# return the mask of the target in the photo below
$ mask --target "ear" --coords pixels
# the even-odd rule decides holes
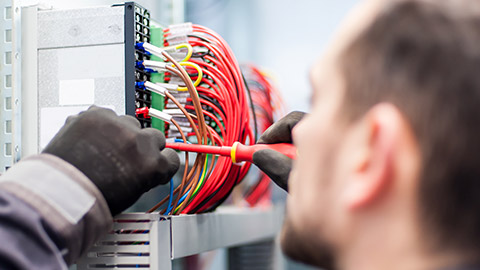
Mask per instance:
[[[346,184],[346,200],[348,207],[352,209],[364,207],[369,205],[377,199],[386,194],[393,178],[395,157],[399,138],[399,132],[404,122],[402,113],[394,106],[388,103],[381,103],[370,109],[360,123],[360,139],[356,141],[360,154],[353,160],[353,166]]]

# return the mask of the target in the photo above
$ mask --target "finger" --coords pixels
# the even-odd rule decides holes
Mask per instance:
[[[141,128],[141,124],[140,123],[135,117],[128,115],[123,115],[119,116],[120,121],[127,124],[132,127],[136,129],[140,129]]]
[[[71,123],[78,118],[78,115],[70,115],[72,116],[68,116],[65,122],[65,125],[69,124],[70,123]]]
[[[112,109],[106,108],[99,106],[95,105],[91,105],[86,111],[101,111],[106,110],[114,112]]]
[[[78,115],[82,115],[88,112],[96,111],[101,108],[95,105],[92,105],[85,110],[80,111],[78,114]]]
[[[178,155],[177,152],[172,149],[167,148],[162,151],[161,154],[167,161],[168,163],[168,173],[167,171],[168,176],[168,180],[178,171],[180,164],[180,160]]]
[[[258,143],[292,143],[292,138],[291,134],[292,130],[299,121],[303,118],[305,114],[304,112],[295,111],[290,113],[286,116],[281,119],[268,128],[262,135],[257,142]]]
[[[145,128],[140,131],[141,135],[146,137],[153,141],[153,145],[154,149],[163,150],[165,147],[165,138],[164,134],[160,131],[154,128]],[[136,119],[134,120],[138,122]]]
[[[99,106],[92,104],[94,105],[92,105],[86,110],[88,111],[95,110],[101,108]]]
[[[269,149],[266,149],[255,152],[253,156],[253,160],[254,164],[273,180],[278,186],[288,192],[288,179],[292,166],[293,160],[286,156],[276,151]]]
[[[168,183],[170,180],[178,170],[180,165],[180,160],[177,153],[171,149],[164,149],[158,157],[156,167],[156,172],[152,180],[145,184],[146,190],[148,190],[159,185]]]
[[[91,113],[89,112],[96,112],[94,113],[100,112],[109,115],[113,115],[117,116],[117,115],[114,110],[113,110],[109,108],[102,107],[95,105],[91,105],[85,112]]]
[[[91,105],[86,111],[79,112],[79,116],[86,118],[93,118],[91,117],[98,118],[107,118],[112,119],[117,117],[117,115],[113,110],[106,108],[100,107],[95,105]]]

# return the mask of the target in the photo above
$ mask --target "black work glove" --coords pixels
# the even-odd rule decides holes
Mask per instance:
[[[276,151],[268,149],[258,151],[253,154],[253,163],[266,174],[280,187],[286,191],[288,191],[288,179],[292,166],[292,159]],[[305,114],[304,112],[295,111],[290,113],[268,128],[259,139],[257,143],[261,144],[286,143],[292,143],[292,139],[291,132],[295,125],[302,119]]]
[[[65,124],[43,151],[59,157],[77,168],[87,176],[98,188],[104,196],[112,214],[114,216],[130,206],[145,192],[158,185],[167,183],[179,168],[179,158],[175,151],[168,149],[163,150],[165,146],[165,138],[162,132],[152,128],[141,129],[140,124],[133,116],[117,116],[112,110],[93,106],[86,111],[68,118]]]

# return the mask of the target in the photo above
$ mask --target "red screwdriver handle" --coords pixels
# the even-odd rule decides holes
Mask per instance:
[[[244,145],[236,141],[231,147],[227,146],[215,146],[194,144],[180,143],[167,143],[165,148],[169,148],[182,151],[202,153],[219,155],[224,156],[230,156],[233,163],[237,163],[245,161],[249,162],[253,162],[253,154],[259,150],[270,149],[281,153],[295,160],[297,154],[295,146],[287,143],[271,144]]]
[[[281,153],[295,160],[297,154],[296,147],[292,144],[286,143],[268,144],[244,145],[236,142],[232,146],[231,157],[233,163],[242,162],[242,161],[253,162],[253,154],[259,150],[270,149]]]

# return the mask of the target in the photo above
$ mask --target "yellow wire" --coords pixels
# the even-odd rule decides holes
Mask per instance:
[[[191,57],[193,53],[193,49],[191,45],[187,43],[183,43],[178,45],[175,47],[175,49],[179,50],[177,49],[183,48],[187,48],[187,54],[183,60],[181,61],[183,62],[188,61]]]
[[[208,156],[210,155],[206,155],[205,163],[204,166],[202,176],[199,182],[199,183],[194,191],[195,192],[191,195],[194,196],[195,196],[200,188],[203,184],[203,182],[205,179],[207,167]]]
[[[176,45],[165,47],[164,50],[168,51],[173,49],[177,50],[181,48],[185,48],[187,49],[187,53],[185,57],[181,62],[183,62],[188,61],[191,57],[193,53],[193,49],[191,45],[188,43],[181,43]]]
[[[203,75],[203,72],[200,67],[196,64],[189,62],[180,62],[179,64],[182,66],[188,66],[192,67],[196,69],[198,73],[198,76],[195,82],[194,81],[194,86],[197,87],[200,83],[202,79]],[[180,91],[188,91],[188,88],[186,87],[178,87],[177,90]]]
[[[177,50],[181,48],[187,48],[187,53],[185,57],[179,64],[183,66],[189,66],[194,68],[197,70],[198,74],[197,80],[193,83],[196,88],[200,83],[202,79],[203,75],[203,72],[201,68],[197,65],[193,63],[189,62],[187,62],[191,57],[193,53],[193,49],[191,45],[188,43],[181,43],[181,44],[170,46],[163,48],[167,51],[172,49],[176,49]],[[177,91],[188,91],[187,87],[179,87],[178,86]]]
[[[201,183],[202,183],[205,178],[207,169],[207,164],[208,158],[206,158],[203,170],[199,183]],[[184,203],[187,203],[185,199],[174,211],[173,213],[176,213]],[[194,195],[197,192],[200,186],[200,184],[198,184],[194,192]]]

